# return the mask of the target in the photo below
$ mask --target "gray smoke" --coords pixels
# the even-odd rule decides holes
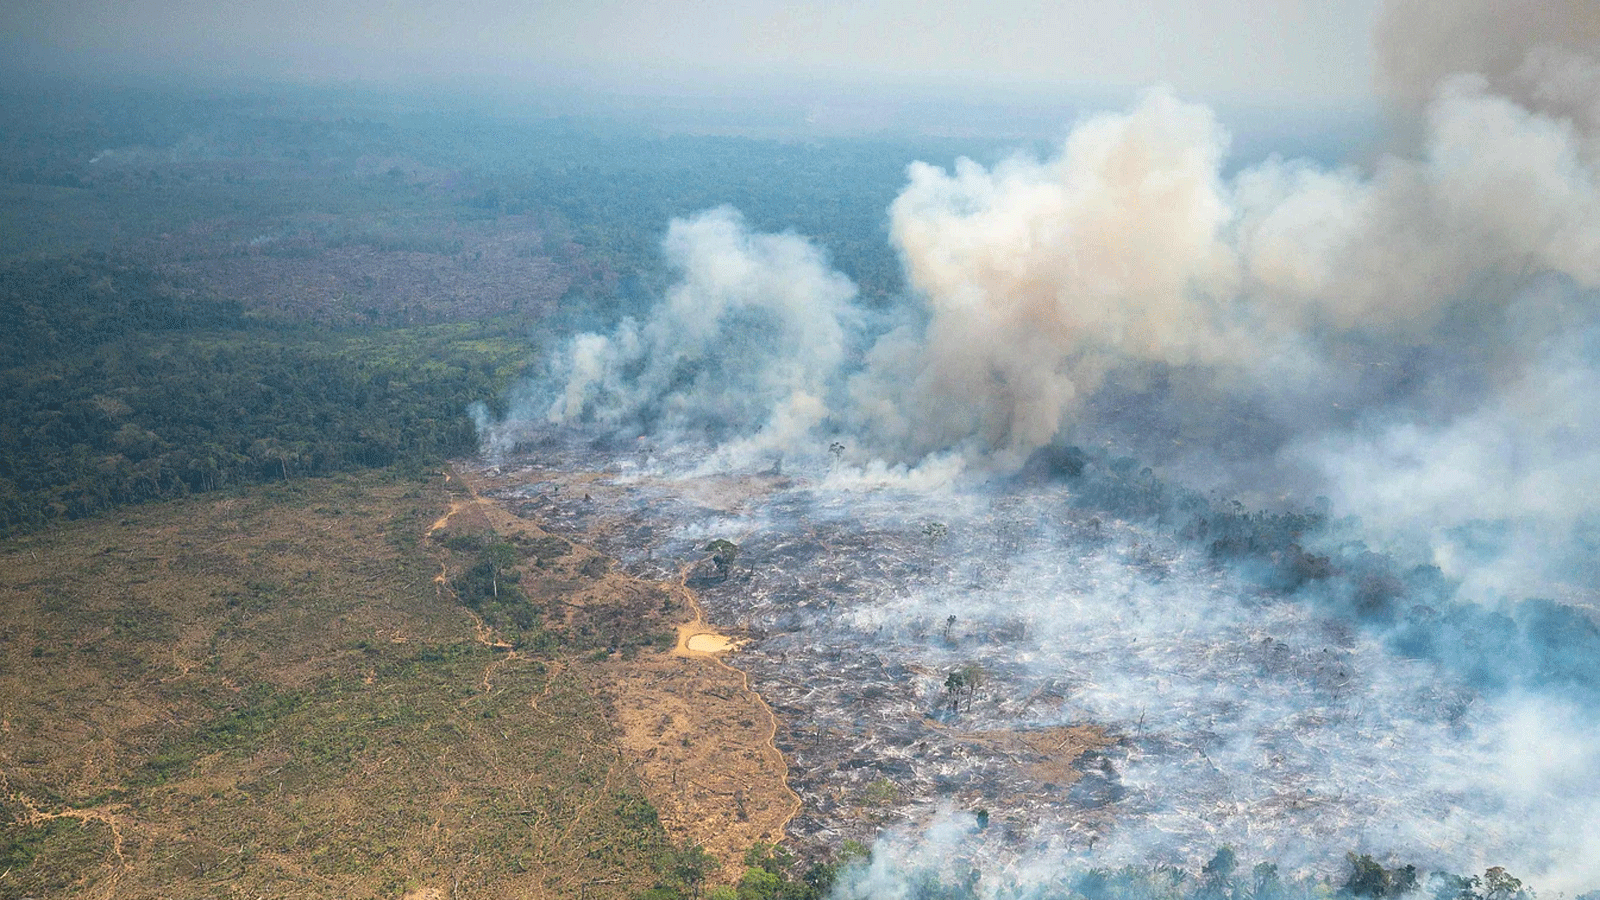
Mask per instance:
[[[1576,119],[1589,128],[1600,123],[1600,107],[1595,106],[1595,51],[1600,45],[1600,10],[1592,0],[1532,0],[1510,3],[1487,0],[1406,0],[1385,4],[1374,37],[1380,68],[1377,74],[1380,88],[1396,103],[1415,109],[1429,102],[1438,84],[1456,74],[1473,73],[1486,79],[1495,92],[1512,98],[1522,106]]]
[[[740,453],[815,452],[841,433],[862,458],[913,466],[933,455],[955,455],[982,469],[1012,470],[1038,448],[1110,430],[1151,462],[1213,487],[1274,473],[1281,489],[1326,494],[1385,534],[1433,529],[1437,561],[1457,571],[1445,533],[1477,520],[1510,521],[1523,533],[1507,545],[1514,557],[1534,535],[1562,534],[1588,522],[1592,505],[1584,492],[1560,489],[1600,478],[1594,447],[1596,286],[1600,286],[1600,191],[1593,134],[1488,91],[1483,79],[1462,75],[1437,86],[1420,157],[1384,156],[1367,172],[1278,159],[1223,178],[1227,135],[1207,109],[1155,89],[1131,111],[1082,121],[1051,160],[1017,157],[991,169],[963,160],[952,173],[917,163],[891,211],[892,234],[913,291],[899,327],[877,336],[863,330],[852,287],[799,235],[754,235],[726,208],[673,223],[663,247],[683,279],[647,318],[573,340],[560,361],[550,420],[600,422],[641,435],[709,434]],[[1163,392],[1131,423],[1095,404],[1110,382],[1120,390],[1148,379],[1159,366]],[[1217,462],[1218,436],[1252,435],[1230,468]],[[1163,436],[1163,445],[1139,446],[1140,434]]]

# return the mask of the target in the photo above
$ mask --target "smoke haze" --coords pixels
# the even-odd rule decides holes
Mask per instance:
[[[1468,72],[1483,76],[1496,92],[1515,98],[1520,104],[1560,115],[1573,116],[1591,127],[1595,124],[1594,49],[1600,42],[1600,19],[1593,4],[1582,0],[1542,0],[1514,5],[1489,1],[1409,0],[1384,4],[1374,34],[1380,88],[1393,100],[1416,107],[1429,101],[1437,85],[1451,75]]]
[[[780,450],[799,443],[824,418],[827,387],[843,365],[856,315],[850,304],[857,292],[847,279],[827,267],[818,249],[797,236],[751,234],[736,211],[724,207],[672,223],[662,247],[681,280],[643,322],[627,319],[610,336],[587,334],[576,337],[558,364],[566,374],[565,390],[549,409],[549,420],[560,423],[593,422],[634,428],[667,438],[689,435],[733,436],[750,423],[757,426],[747,437],[753,448]]]
[[[1586,674],[1551,688],[1550,667],[1588,665],[1568,653],[1595,631],[1600,421],[1600,16],[1592,3],[1518,4],[1390,3],[1376,33],[1385,89],[1419,110],[1417,147],[1338,169],[1283,157],[1225,176],[1229,137],[1208,108],[1155,87],[1127,110],[1083,118],[1048,159],[1019,155],[989,168],[964,159],[950,170],[915,163],[887,217],[910,289],[897,305],[869,309],[804,236],[754,234],[727,208],[671,223],[663,249],[681,281],[645,319],[575,338],[555,363],[549,386],[507,423],[485,426],[490,445],[509,443],[518,418],[593,425],[660,443],[711,438],[717,466],[752,471],[781,455],[819,472],[830,444],[843,459],[831,489],[870,492],[876,483],[966,485],[1013,473],[1072,444],[1133,456],[1171,482],[1295,507],[1326,497],[1334,516],[1356,516],[1306,548],[1353,572],[1376,552],[1397,585],[1346,655],[1359,706],[1290,755],[1317,790],[1350,798],[1376,830],[1367,845],[1458,866],[1511,865],[1543,887],[1575,891],[1599,884],[1600,754],[1590,737],[1600,700]],[[1295,743],[1281,733],[1325,686],[1271,696],[1243,694],[1244,670],[1187,672],[1197,696],[1139,683],[1140,654],[1117,653],[1080,698],[1085,717],[1127,725],[1133,698],[1165,695],[1170,718],[1151,712],[1157,730],[1192,732],[1195,705],[1238,702],[1216,727],[1239,742],[1209,748],[1241,806],[1215,815],[1210,833],[1154,810],[1118,838],[1126,860],[1181,838],[1258,839],[1286,858],[1342,854],[1351,829],[1317,827],[1268,803],[1286,783],[1251,761],[1262,747]],[[1096,572],[1093,587],[1066,585],[1054,537],[1036,555],[1011,557],[1005,585],[970,602],[974,615],[1021,615],[1034,624],[1112,622],[1152,653],[1176,640],[1238,650],[1266,632],[1314,643],[1304,612],[1266,614],[1242,602],[1243,585],[1207,586],[1198,568],[1156,587],[1136,579],[1114,592],[1115,565]],[[1546,656],[1513,654],[1490,690],[1476,665],[1443,649],[1455,621],[1533,635],[1536,597],[1554,599],[1561,633]],[[949,816],[928,830],[893,836],[852,895],[893,897],[917,859],[948,858],[973,830]],[[1301,591],[1316,610],[1370,608],[1371,579]],[[1202,775],[1152,759],[1128,776],[1180,793]],[[950,598],[910,593],[893,619],[938,618]],[[1374,740],[1398,760],[1385,776],[1359,750]],[[1455,691],[1472,711],[1444,717],[1435,704]],[[1058,857],[1044,852],[1011,864],[1009,879]],[[1083,662],[1034,658],[1028,665],[1066,670]],[[1086,633],[1056,635],[1092,655]]]
[[[820,111],[857,102],[864,90],[985,88],[998,98],[1022,88],[1059,94],[1086,88],[1127,88],[1166,80],[1194,95],[1340,106],[1364,100],[1370,47],[1366,36],[1376,0],[1333,0],[1317,4],[1211,0],[1204,4],[1165,0],[1065,4],[1007,0],[979,8],[948,0],[800,3],[789,0],[707,0],[697,3],[645,0],[622,4],[552,0],[440,4],[426,0],[351,0],[333,4],[283,0],[224,6],[187,0],[18,0],[0,7],[0,67],[52,71],[193,73],[209,80],[237,74],[391,82],[479,83],[526,93],[583,85],[614,92],[665,98],[704,91],[812,94]]]
[[[735,211],[721,209],[672,223],[663,249],[683,280],[645,320],[576,339],[562,356],[551,420],[594,421],[656,434],[704,433],[770,452],[807,452],[846,436],[856,458],[913,466],[933,454],[954,454],[985,470],[1012,471],[1035,450],[1058,443],[1113,441],[1188,483],[1260,496],[1325,494],[1381,532],[1433,531],[1433,559],[1462,577],[1447,532],[1477,520],[1507,523],[1511,557],[1589,522],[1593,503],[1580,488],[1600,475],[1594,453],[1596,287],[1600,284],[1600,148],[1584,124],[1495,93],[1483,76],[1450,74],[1434,86],[1419,155],[1387,155],[1361,170],[1277,158],[1224,178],[1228,136],[1208,109],[1155,88],[1129,110],[1081,120],[1051,159],[1016,157],[990,168],[962,159],[952,171],[916,163],[888,215],[912,294],[889,311],[860,309],[851,287],[802,236],[750,234]],[[1526,558],[1511,565],[1525,579],[1540,567]]]

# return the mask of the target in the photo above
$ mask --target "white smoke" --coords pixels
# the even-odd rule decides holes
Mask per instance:
[[[1321,467],[1337,505],[1392,535],[1426,536],[1431,562],[1462,583],[1464,594],[1483,600],[1543,593],[1560,596],[1595,587],[1586,563],[1575,572],[1564,548],[1574,530],[1594,525],[1597,500],[1588,486],[1600,483],[1600,419],[1595,413],[1600,395],[1600,334],[1591,326],[1575,333],[1550,336],[1544,351],[1513,373],[1478,406],[1436,423],[1389,416],[1358,432],[1315,436],[1296,449]],[[1502,533],[1492,547],[1481,547],[1481,535],[1462,531],[1475,523],[1497,523]]]
[[[1569,121],[1547,118],[1485,91],[1481,78],[1461,77],[1443,83],[1430,110],[1426,154],[1419,160],[1385,156],[1367,179],[1350,170],[1329,173],[1300,164],[1275,161],[1241,174],[1237,182],[1239,246],[1250,277],[1246,291],[1261,308],[1290,307],[1290,328],[1325,323],[1340,329],[1367,328],[1407,329],[1417,338],[1437,324],[1447,305],[1458,300],[1488,272],[1560,271],[1591,288],[1600,274],[1594,251],[1600,244],[1600,211],[1593,168],[1584,162],[1582,143]]]
[[[797,236],[752,234],[736,211],[724,207],[672,222],[663,244],[667,259],[682,279],[644,321],[624,320],[611,335],[583,334],[574,338],[556,367],[564,388],[548,409],[548,420],[559,423],[593,422],[666,437],[708,432],[745,438],[759,448],[784,449],[827,417],[830,383],[844,363],[855,316],[850,305],[856,290],[846,278],[831,270],[813,244]]]
[[[924,828],[913,831],[892,831],[877,842],[867,865],[845,868],[832,894],[839,900],[909,900],[920,896],[915,877],[932,875],[947,885],[964,884],[977,863],[971,838],[977,827],[973,815],[946,809]]]
[[[802,236],[754,234],[726,207],[672,222],[663,249],[681,280],[646,318],[573,339],[555,365],[557,387],[539,416],[558,423],[595,423],[628,435],[713,440],[724,466],[786,453],[820,458],[836,440],[852,465],[833,469],[832,482],[953,483],[957,468],[1010,471],[1041,447],[1116,438],[1173,475],[1235,484],[1270,478],[1359,516],[1372,539],[1411,562],[1436,564],[1467,598],[1490,606],[1540,593],[1595,606],[1592,537],[1600,528],[1600,140],[1600,17],[1591,3],[1410,3],[1389,5],[1378,38],[1392,96],[1419,109],[1415,148],[1340,169],[1276,158],[1226,177],[1227,134],[1210,110],[1155,88],[1127,111],[1084,119],[1050,159],[1017,156],[991,168],[963,159],[950,171],[915,163],[888,216],[909,289],[894,329],[870,330],[853,288]],[[1485,715],[1487,738],[1448,773],[1504,800],[1510,820],[1554,823],[1485,843],[1514,850],[1545,886],[1593,888],[1597,848],[1586,830],[1600,802],[1566,773],[1595,774],[1600,761],[1566,722],[1593,718],[1539,698],[1506,700]],[[856,884],[874,896],[895,896],[894,860],[925,852],[941,859],[967,826],[956,822],[925,838],[885,846],[885,861]],[[1472,822],[1448,821],[1443,833],[1467,839]]]
[[[1284,485],[1331,495],[1382,532],[1432,531],[1430,555],[1455,572],[1447,531],[1477,520],[1512,520],[1526,535],[1568,530],[1592,509],[1592,497],[1560,487],[1600,481],[1594,444],[1596,346],[1573,337],[1600,327],[1600,174],[1595,137],[1577,123],[1491,92],[1483,76],[1445,77],[1428,108],[1421,155],[1380,157],[1367,171],[1276,159],[1224,178],[1227,134],[1208,109],[1152,89],[1128,112],[1083,120],[1050,160],[1015,157],[991,169],[963,159],[949,172],[919,162],[890,211],[892,234],[912,292],[902,326],[875,337],[864,330],[853,287],[801,236],[752,234],[727,207],[673,222],[662,246],[681,280],[645,320],[624,320],[611,335],[578,335],[557,362],[560,391],[546,413],[552,422],[595,422],[634,434],[710,436],[723,447],[718,463],[821,451],[834,436],[847,436],[853,459],[905,465],[953,454],[983,468],[1014,469],[1034,450],[1111,425],[1139,454],[1191,476],[1220,440],[1255,441],[1220,483],[1284,472]],[[1149,366],[1164,366],[1167,402],[1155,422],[1120,424],[1117,411],[1089,410],[1102,386],[1138,383]],[[1571,101],[1573,61],[1557,66],[1552,89]],[[1512,575],[1520,579],[1547,554],[1534,542]],[[1138,446],[1137,429],[1169,436],[1168,445]]]
[[[1133,360],[1218,367],[1257,390],[1273,390],[1261,362],[1297,355],[1297,366],[1317,373],[1330,368],[1353,330],[1394,342],[1451,341],[1439,331],[1459,304],[1486,300],[1471,294],[1489,275],[1560,272],[1584,290],[1600,285],[1600,192],[1572,122],[1538,115],[1483,91],[1482,81],[1463,77],[1443,85],[1430,113],[1428,151],[1423,159],[1382,158],[1370,176],[1275,159],[1224,182],[1220,173],[1226,137],[1205,108],[1181,103],[1164,91],[1150,92],[1130,114],[1099,116],[1076,128],[1059,157],[1044,163],[1013,161],[990,171],[964,161],[952,175],[918,164],[893,210],[894,238],[931,320],[907,349],[903,335],[858,379],[856,395],[876,396],[899,387],[904,420],[874,424],[918,453],[976,438],[989,449],[1029,451],[1054,440],[1080,400],[1110,368]],[[1495,296],[1471,315],[1492,317],[1517,297]]]
[[[892,232],[912,286],[925,306],[929,321],[921,335],[894,335],[877,349],[851,388],[877,438],[913,455],[959,446],[1017,457],[1051,442],[1109,363],[1125,358],[1209,361],[1223,355],[1228,328],[1226,299],[1234,282],[1233,252],[1221,239],[1231,210],[1219,173],[1228,139],[1209,110],[1156,89],[1129,114],[1096,116],[1078,126],[1052,161],[1014,159],[989,171],[965,159],[950,173],[919,163],[909,169],[909,184],[891,208]]]
[[[1126,114],[1103,114],[1079,123],[1055,157],[1041,161],[1018,157],[990,169],[962,159],[951,173],[919,162],[890,211],[893,237],[913,293],[911,323],[878,338],[866,353],[852,286],[799,236],[750,234],[734,210],[720,209],[672,223],[663,248],[683,279],[645,321],[625,320],[612,334],[576,337],[561,360],[562,391],[548,411],[554,422],[592,421],[665,433],[709,429],[721,435],[762,433],[770,446],[805,439],[817,424],[848,425],[877,455],[906,462],[949,449],[1003,468],[1062,437],[1108,374],[1144,362],[1201,371],[1225,390],[1308,403],[1354,403],[1377,407],[1418,398],[1356,393],[1346,363],[1352,340],[1377,345],[1389,365],[1410,345],[1429,344],[1473,357],[1497,379],[1517,382],[1545,337],[1504,319],[1530,276],[1558,274],[1568,282],[1559,317],[1587,322],[1600,278],[1600,191],[1592,137],[1573,124],[1488,92],[1483,78],[1446,79],[1429,109],[1426,148],[1419,158],[1383,157],[1367,173],[1275,159],[1225,180],[1222,171],[1228,137],[1209,110],[1154,89]],[[1436,385],[1428,403],[1456,392]]]

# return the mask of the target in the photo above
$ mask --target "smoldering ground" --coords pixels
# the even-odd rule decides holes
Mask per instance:
[[[753,637],[737,661],[784,720],[778,736],[807,807],[792,833],[812,845],[871,838],[884,819],[863,825],[859,798],[888,783],[896,800],[880,862],[853,883],[856,896],[889,896],[958,862],[995,891],[1047,896],[1085,868],[1159,862],[1197,868],[1221,845],[1290,873],[1339,871],[1346,851],[1463,873],[1503,864],[1542,887],[1571,890],[1592,885],[1595,755],[1588,739],[1600,690],[1600,639],[1588,618],[1560,604],[1531,600],[1500,611],[1461,601],[1436,567],[1405,567],[1315,511],[1266,515],[1166,484],[1128,459],[1091,451],[1040,456],[1015,477],[977,486],[925,481],[926,473],[870,471],[832,460],[786,459],[781,477],[698,473],[695,449],[598,439],[580,429],[525,430],[530,452],[504,464],[533,467],[514,499],[554,526],[589,535],[640,575],[675,579],[713,539],[736,540],[739,560],[726,579],[698,585],[712,621]],[[1071,785],[1054,769],[1041,774],[1009,737],[1086,724],[1105,726],[1114,738]],[[983,685],[953,711],[947,673],[976,666]],[[922,832],[948,808],[961,824],[932,831],[961,837],[955,850]],[[992,828],[971,828],[976,809],[992,815]],[[1325,557],[1300,545],[1327,544]]]
[[[1398,109],[1416,106],[1415,143],[1364,164],[1333,169],[1279,158],[1224,176],[1229,135],[1209,110],[1157,87],[1128,110],[1084,118],[1050,158],[1018,156],[992,167],[913,165],[888,221],[910,287],[898,306],[868,309],[804,236],[754,234],[727,208],[672,223],[664,247],[680,282],[653,311],[608,333],[576,336],[507,422],[484,424],[490,449],[510,442],[524,422],[544,422],[645,439],[686,475],[787,467],[809,494],[890,520],[914,496],[964,510],[1002,497],[1095,510],[1116,536],[1112,553],[1041,524],[1016,546],[949,542],[944,565],[997,571],[962,590],[961,608],[979,620],[1026,619],[1030,640],[984,651],[984,665],[1017,682],[1060,675],[1077,685],[1071,714],[1131,733],[1135,716],[1171,744],[1123,760],[1131,799],[1094,854],[1064,838],[995,866],[1016,881],[1067,860],[1199,858],[1224,841],[1307,866],[1357,847],[1444,867],[1511,866],[1543,887],[1572,891],[1600,884],[1600,849],[1586,824],[1600,819],[1600,751],[1588,737],[1600,715],[1595,554],[1600,542],[1600,125],[1592,8],[1549,3],[1501,38],[1401,47],[1422,5],[1399,4],[1384,15],[1380,37]],[[838,628],[872,631],[895,654],[937,668],[956,661],[924,634],[877,625],[941,620],[958,601],[936,584],[898,588],[862,577],[840,589]],[[1463,4],[1446,16],[1460,30],[1499,20],[1488,5]],[[1157,574],[1127,561],[1138,530],[1165,561]],[[1309,656],[1281,669],[1261,645]],[[1337,678],[1313,661],[1321,649],[1338,656]],[[760,527],[792,530],[775,505]],[[976,532],[995,524],[987,512],[964,520]]]

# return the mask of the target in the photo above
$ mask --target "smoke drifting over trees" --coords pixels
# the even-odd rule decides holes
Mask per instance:
[[[648,422],[652,430],[733,436],[747,423],[759,423],[765,448],[780,450],[803,439],[827,414],[821,398],[845,362],[856,291],[847,278],[829,269],[817,248],[797,236],[751,234],[738,213],[726,207],[673,223],[663,244],[667,258],[683,278],[644,323],[626,319],[611,336],[587,334],[575,338],[562,360],[568,384],[548,413],[555,422],[591,419],[618,426]]]
[[[1015,157],[989,169],[964,159],[951,171],[916,163],[888,217],[911,291],[898,307],[867,309],[804,236],[752,234],[727,208],[673,222],[663,247],[682,280],[643,321],[624,321],[613,334],[578,336],[561,359],[559,396],[524,415],[604,423],[637,433],[708,433],[749,450],[802,452],[846,435],[856,458],[909,466],[952,454],[981,469],[1012,470],[1041,446],[1117,438],[1139,457],[1199,484],[1262,494],[1326,495],[1380,531],[1432,530],[1435,555],[1448,568],[1462,549],[1444,533],[1481,520],[1513,523],[1502,549],[1514,577],[1537,576],[1554,536],[1589,527],[1593,498],[1571,488],[1600,478],[1596,408],[1600,265],[1600,136],[1577,111],[1600,104],[1600,79],[1571,80],[1572,65],[1534,65],[1557,50],[1576,59],[1595,20],[1575,5],[1564,11],[1544,7],[1516,32],[1534,42],[1515,51],[1497,45],[1489,78],[1413,49],[1386,76],[1397,83],[1435,71],[1419,152],[1386,154],[1367,167],[1328,168],[1278,157],[1225,178],[1228,135],[1208,109],[1154,88],[1130,110],[1081,120],[1052,158]],[[1379,39],[1385,48],[1424,9],[1392,8]],[[1494,23],[1503,15],[1461,9],[1449,21]],[[1463,65],[1489,59],[1467,45]],[[1591,93],[1574,106],[1578,83]]]
[[[1037,454],[1074,444],[1114,446],[1179,482],[1304,505],[1326,496],[1334,514],[1359,516],[1338,538],[1358,534],[1387,559],[1401,607],[1428,608],[1395,628],[1428,629],[1431,620],[1523,629],[1529,597],[1553,598],[1574,629],[1594,626],[1600,458],[1600,18],[1592,4],[1391,4],[1376,36],[1392,97],[1418,110],[1418,145],[1341,169],[1281,158],[1225,175],[1229,136],[1210,110],[1156,87],[1127,110],[1084,118],[1048,159],[1020,155],[989,168],[964,159],[951,170],[915,163],[887,216],[910,290],[896,305],[868,307],[804,236],[754,234],[727,208],[672,222],[664,247],[682,278],[655,310],[608,333],[576,336],[522,418],[600,425],[629,437],[714,439],[717,465],[765,465],[775,453],[821,461],[831,442],[845,445],[843,467],[862,476],[898,472],[938,478],[1015,473]],[[1539,827],[1488,842],[1518,854],[1540,886],[1577,890],[1599,882],[1600,752],[1588,737],[1598,709],[1591,693],[1553,695],[1531,681],[1487,699],[1463,752],[1433,774],[1479,781],[1455,789],[1487,792]],[[916,845],[937,854],[963,829],[951,826]],[[490,442],[510,425],[485,425]],[[1451,667],[1443,651],[1418,654]]]

